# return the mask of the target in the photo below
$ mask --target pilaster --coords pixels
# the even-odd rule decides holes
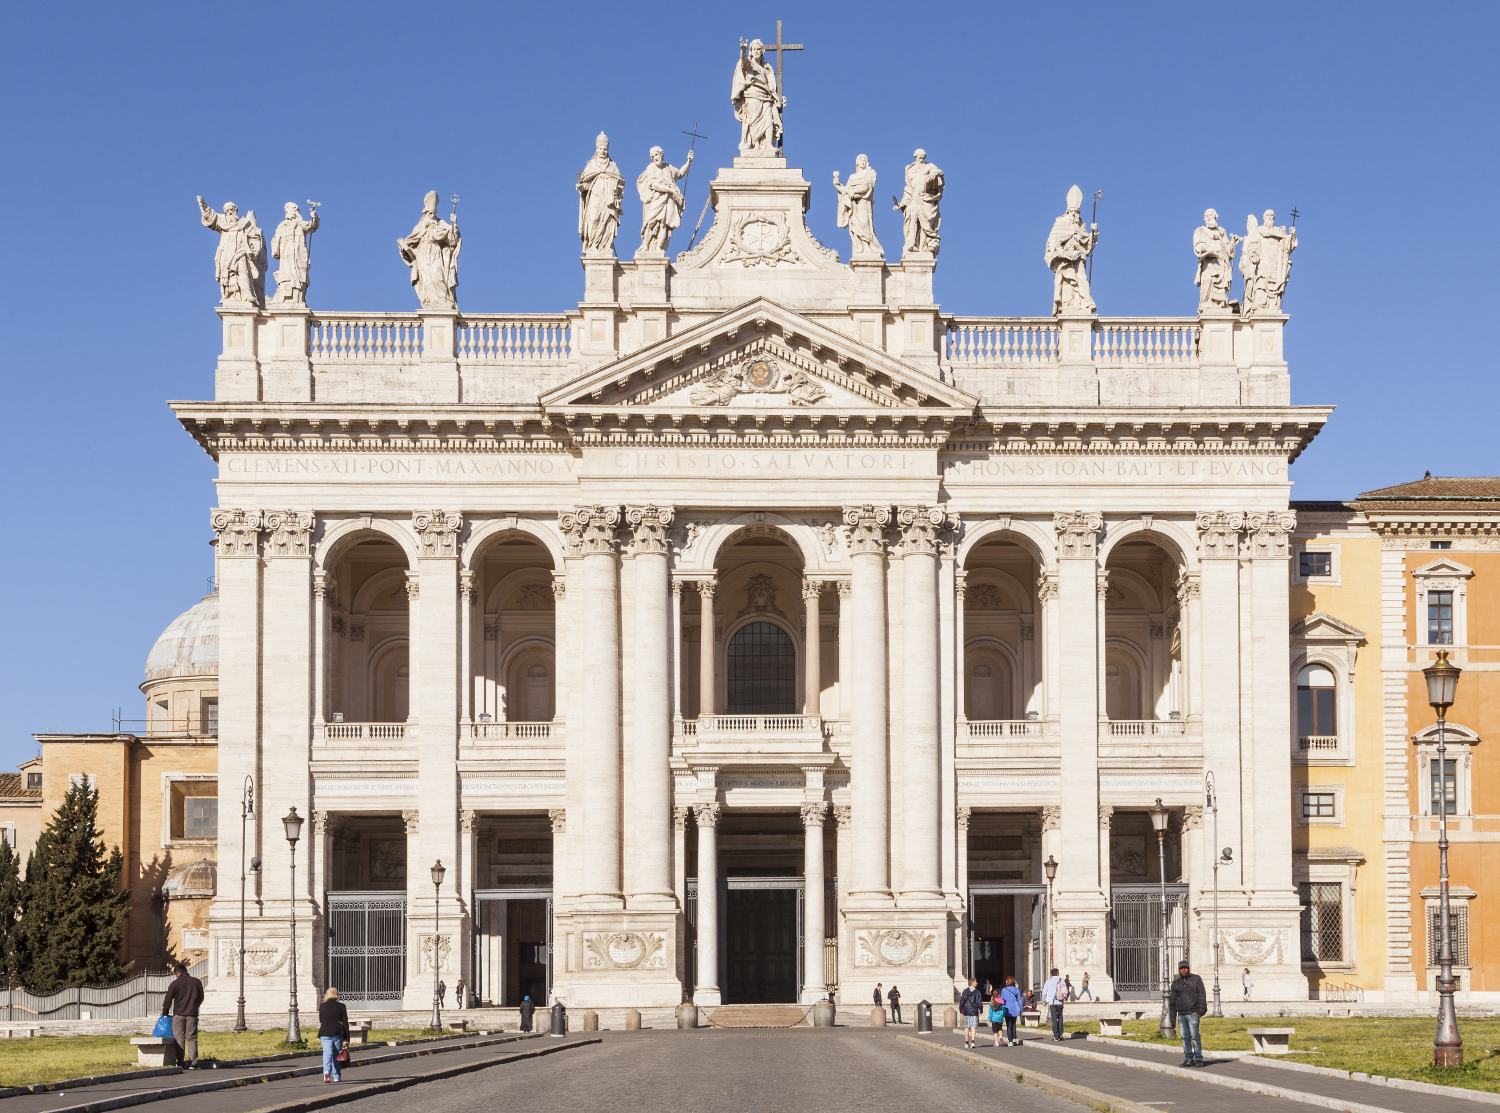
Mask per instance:
[[[309,354],[309,332],[311,311],[304,305],[267,309],[268,322],[264,327],[266,342],[261,358],[262,400],[280,402],[308,402],[316,400],[312,370]]]
[[[850,888],[848,907],[889,907],[891,896],[888,850],[888,761],[887,746],[885,532],[892,519],[889,506],[866,505],[844,508],[844,520],[849,529],[853,564],[850,632],[853,699],[851,711],[851,802],[853,810],[854,874]]]
[[[412,388],[417,391],[421,402],[436,404],[462,402],[460,375],[457,359],[457,332],[460,322],[458,310],[421,309],[420,314],[422,322],[422,350],[420,362],[416,366],[408,368],[412,381]]]

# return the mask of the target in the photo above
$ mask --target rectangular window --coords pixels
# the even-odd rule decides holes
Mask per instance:
[[[217,737],[218,733],[218,699],[209,699],[204,701],[204,717],[207,732],[210,736]]]
[[[13,825],[7,824],[0,827],[0,838],[4,838],[12,850],[15,850],[17,843],[17,828]]]
[[[26,785],[28,789],[40,790],[42,787],[42,772],[27,772],[27,778]]]
[[[187,797],[184,802],[184,837],[191,839],[211,839],[217,837],[218,798],[213,796]]]
[[[1300,554],[1299,563],[1299,573],[1302,578],[1321,577],[1330,577],[1332,573],[1332,553],[1325,551],[1305,551]]]
[[[1470,965],[1468,930],[1468,902],[1464,900],[1450,900],[1450,927],[1454,965],[1466,967]],[[1441,933],[1441,910],[1437,902],[1428,906],[1427,959],[1428,966],[1437,966]]]
[[[1453,645],[1453,592],[1449,591],[1428,593],[1428,644],[1441,645]]]
[[[1335,807],[1335,794],[1331,792],[1308,792],[1303,794],[1302,814],[1304,818],[1336,818]]]
[[[1430,542],[1430,548],[1434,550],[1449,550],[1452,546],[1451,540],[1435,540]]]
[[[1303,962],[1342,962],[1343,958],[1342,886],[1338,883],[1303,882],[1298,885],[1301,906],[1301,946]]]
[[[1299,686],[1297,694],[1298,704],[1299,735],[1304,738],[1313,737],[1334,737],[1337,733],[1335,719],[1335,690],[1331,688],[1313,688]]]
[[[1457,814],[1456,801],[1456,759],[1447,759],[1441,763],[1444,768],[1440,769],[1439,759],[1431,759],[1430,764],[1431,792],[1431,815],[1441,815],[1445,806],[1447,815]]]
[[[69,774],[69,781],[70,788],[82,785],[91,791],[97,791],[97,774]]]

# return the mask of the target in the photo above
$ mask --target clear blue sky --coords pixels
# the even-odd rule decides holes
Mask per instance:
[[[178,426],[164,400],[209,398],[219,335],[212,235],[200,226],[194,195],[253,209],[268,228],[285,201],[321,200],[324,225],[314,238],[311,305],[327,309],[402,310],[416,305],[393,241],[412,227],[426,189],[463,195],[460,305],[473,310],[567,310],[581,297],[574,178],[602,128],[629,179],[657,143],[680,165],[692,124],[708,135],[688,184],[690,221],[696,220],[713,170],[733,157],[738,132],[726,98],[739,37],[774,37],[776,16],[805,51],[787,57],[787,155],[815,185],[809,225],[844,254],[848,236],[835,228],[830,174],[867,152],[888,195],[918,145],[947,173],[936,297],[950,312],[1041,315],[1051,308],[1041,245],[1070,185],[1104,190],[1094,289],[1102,314],[1188,315],[1196,310],[1190,235],[1208,205],[1241,230],[1245,213],[1300,208],[1299,247],[1286,301],[1294,401],[1339,406],[1329,426],[1293,469],[1294,498],[1339,498],[1422,475],[1500,473],[1493,437],[1497,334],[1494,286],[1498,5],[1486,4],[893,4],[543,4],[16,4],[6,18],[1,181],[9,223],[0,293],[6,420],[6,611],[0,768],[34,754],[31,731],[108,729],[113,706],[139,718],[144,659],[158,633],[201,594],[211,566],[212,463]],[[898,214],[876,205],[877,232],[888,247],[900,242]],[[620,242],[636,236],[640,210],[631,191]]]

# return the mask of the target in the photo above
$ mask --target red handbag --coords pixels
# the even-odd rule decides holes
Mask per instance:
[[[334,1061],[339,1064],[341,1068],[349,1065],[351,1061],[348,1045],[346,1044],[339,1049]]]

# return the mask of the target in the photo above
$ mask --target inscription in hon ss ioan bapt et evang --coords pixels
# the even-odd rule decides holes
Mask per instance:
[[[1023,456],[966,456],[942,460],[944,484],[1015,482],[1031,484],[1093,482],[1104,484],[1112,483],[1193,481],[1198,482],[1284,482],[1288,473],[1285,459],[1232,456],[1153,457]]]

